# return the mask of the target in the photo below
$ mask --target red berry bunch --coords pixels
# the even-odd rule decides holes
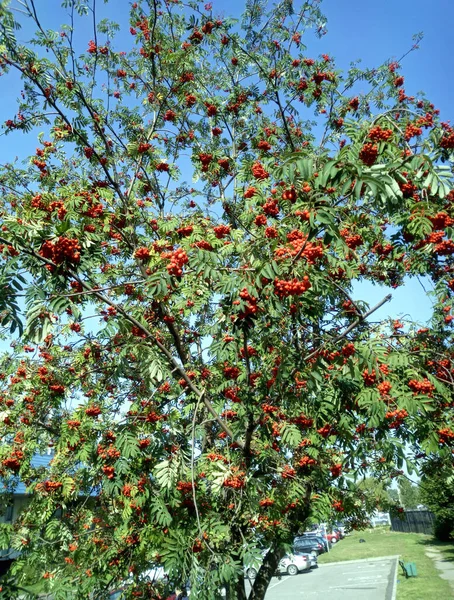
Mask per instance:
[[[150,252],[148,248],[144,247],[140,247],[135,251],[134,256],[138,259],[145,261],[149,260],[150,256]]]
[[[404,136],[406,141],[409,141],[412,137],[419,136],[422,134],[422,128],[410,123],[406,126],[405,132],[405,136]]]
[[[94,405],[85,409],[85,414],[88,416],[93,417],[97,417],[100,413],[101,415],[102,411],[100,407],[96,405]]]
[[[426,378],[420,381],[413,379],[408,382],[408,385],[412,391],[416,394],[420,394],[431,395],[435,389],[434,385]]]
[[[274,293],[281,299],[286,297],[291,296],[301,295],[308,290],[311,286],[308,276],[304,276],[302,280],[298,280],[295,278],[292,280],[280,280],[276,278],[274,282]]]
[[[385,414],[385,418],[391,421],[389,424],[389,429],[396,429],[400,427],[404,422],[405,418],[409,416],[407,411],[404,409],[398,409],[393,411],[389,411]]]
[[[372,141],[387,141],[392,137],[393,133],[394,132],[390,129],[382,129],[380,126],[376,126],[369,131],[368,138]]]
[[[388,381],[384,381],[377,385],[377,389],[380,393],[383,397],[384,396],[388,395],[391,390],[392,386],[390,382]]]
[[[71,264],[79,264],[81,247],[78,240],[64,237],[60,237],[55,241],[45,241],[39,252],[40,255],[52,261],[57,265],[59,265],[65,262]]]
[[[360,234],[351,234],[348,229],[341,229],[340,233],[344,240],[346,244],[349,248],[354,250],[361,245],[365,242]]]
[[[164,115],[164,120],[172,122],[175,121],[176,115],[176,113],[170,109],[166,111],[166,112]]]
[[[245,306],[238,314],[238,319],[243,319],[252,315],[256,314],[258,310],[258,306],[257,305],[258,299],[250,294],[246,287],[240,291],[239,295],[241,299],[245,304]]]
[[[240,474],[229,477],[224,480],[223,485],[225,487],[235,489],[240,489],[245,487],[245,485],[244,474],[240,473]]]
[[[285,465],[280,476],[284,479],[290,479],[294,478],[296,473],[295,469],[291,467],[289,465]]]
[[[240,369],[238,367],[225,364],[223,371],[223,373],[226,379],[230,379],[233,380],[237,379],[240,373]]]
[[[183,266],[188,263],[189,259],[185,251],[181,247],[173,252],[169,253],[165,253],[161,254],[161,258],[170,259],[170,263],[166,267],[170,275],[181,276],[183,273]]]
[[[192,482],[179,481],[177,484],[176,489],[181,492],[184,493],[188,493],[192,492],[193,486]]]
[[[375,385],[376,381],[376,373],[374,369],[370,372],[366,369],[363,370],[362,375],[365,387],[370,387]]]
[[[258,191],[255,187],[251,186],[249,187],[248,187],[244,193],[244,198],[248,199],[249,198],[253,197]]]
[[[183,237],[187,237],[191,235],[193,231],[193,226],[189,225],[187,226],[183,226],[177,229],[176,231],[179,236],[183,238]]]
[[[378,152],[378,145],[371,143],[366,143],[362,148],[359,154],[359,157],[362,162],[368,166],[372,166],[375,162],[377,158]]]
[[[431,220],[434,230],[441,230],[454,224],[454,219],[449,216],[446,212],[438,212],[434,217],[430,217],[430,222]]]
[[[445,445],[450,445],[454,444],[454,431],[453,431],[449,428],[443,428],[439,430],[438,429],[439,443]]]
[[[297,200],[297,193],[294,187],[292,185],[292,187],[286,190],[282,193],[282,199],[285,200],[289,201],[293,203]]]
[[[298,466],[302,469],[308,470],[312,468],[316,463],[317,462],[315,459],[308,456],[303,456],[298,462]]]
[[[18,472],[21,466],[21,463],[24,457],[24,453],[20,450],[13,450],[10,455],[10,456],[2,460],[2,464],[5,468],[9,469],[14,472]]]
[[[253,175],[255,179],[262,180],[269,178],[269,172],[266,171],[261,163],[257,162],[255,162],[252,167],[251,170]]]
[[[313,425],[313,419],[308,417],[304,414],[303,413],[298,416],[293,418],[292,419],[292,423],[293,423],[305,429],[311,428]]]
[[[231,230],[230,226],[223,225],[219,225],[214,227],[213,230],[217,239],[222,239],[227,235],[229,235]]]
[[[260,140],[257,145],[257,148],[260,150],[265,151],[265,152],[270,150],[272,146],[271,145],[268,141],[264,140]]]
[[[137,151],[141,154],[147,152],[151,147],[152,149],[152,145],[148,143],[140,143]]]
[[[105,465],[102,468],[103,473],[104,473],[108,479],[113,479],[115,476],[115,470],[113,466],[109,466]]]
[[[336,463],[330,467],[330,471],[333,477],[336,478],[340,476],[342,472],[342,464],[340,463]]]
[[[269,216],[276,217],[279,213],[279,209],[278,202],[276,199],[272,200],[270,198],[270,200],[266,202],[263,206],[263,210],[265,214]]]
[[[272,499],[267,497],[259,501],[259,505],[263,508],[266,508],[271,506],[274,505],[275,501]]]
[[[238,395],[238,393],[240,388],[236,386],[232,387],[231,387],[224,390],[223,394],[225,398],[230,400],[235,403],[240,403],[241,399]]]

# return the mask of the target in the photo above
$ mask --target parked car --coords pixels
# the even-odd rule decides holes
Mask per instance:
[[[312,539],[316,540],[323,545],[325,551],[329,551],[330,547],[330,543],[327,538],[323,535],[310,532],[306,532],[308,533],[305,533],[301,536],[297,536],[297,538],[295,538],[295,541],[301,539]]]
[[[308,553],[299,551],[294,549],[293,554],[303,556],[309,562],[311,570],[313,568],[317,568],[318,566],[318,558],[316,554]]]
[[[319,541],[314,538],[295,538],[293,548],[295,552],[300,552],[312,554],[317,556],[325,552],[325,547],[323,543]]]
[[[277,573],[282,574],[295,575],[301,572],[308,572],[311,568],[311,564],[309,560],[302,555],[294,554],[286,554],[278,564]],[[258,568],[252,567],[246,567],[246,576],[250,579],[254,579],[258,572]]]
[[[344,539],[345,535],[344,531],[339,528],[335,527],[333,529],[333,533],[336,533],[339,539]]]

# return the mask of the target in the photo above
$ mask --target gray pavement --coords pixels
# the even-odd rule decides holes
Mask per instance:
[[[266,595],[266,600],[385,600],[395,600],[395,583],[397,568],[397,557],[386,557],[377,559],[369,559],[357,561],[349,561],[320,566],[307,573],[303,573],[293,577],[287,576],[272,579]]]

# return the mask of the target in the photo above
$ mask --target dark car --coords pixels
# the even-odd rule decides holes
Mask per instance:
[[[295,553],[313,553],[317,556],[325,552],[325,548],[323,544],[316,540],[312,538],[295,538],[293,549]]]
[[[331,545],[327,538],[320,534],[312,533],[305,533],[301,536],[299,536],[294,540],[307,539],[312,539],[317,541],[323,545],[324,551],[329,551]]]

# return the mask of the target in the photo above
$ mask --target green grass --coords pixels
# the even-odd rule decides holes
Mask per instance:
[[[432,599],[443,600],[454,597],[454,593],[448,582],[440,577],[440,573],[435,567],[433,560],[424,554],[426,546],[434,546],[441,551],[446,559],[454,561],[454,544],[438,542],[431,536],[421,534],[393,532],[386,528],[377,528],[377,529],[353,533],[333,546],[330,552],[319,556],[319,564],[327,564],[332,562],[370,558],[395,555],[400,555],[400,559],[406,562],[416,562],[418,577],[406,579],[400,567],[398,573],[397,600],[428,600]],[[364,539],[367,543],[359,543],[360,538]]]

